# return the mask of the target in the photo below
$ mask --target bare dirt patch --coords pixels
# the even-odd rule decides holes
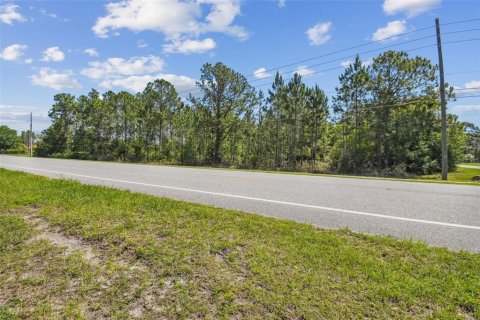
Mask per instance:
[[[99,260],[95,254],[92,247],[78,239],[72,237],[68,237],[61,233],[59,229],[52,229],[46,221],[38,217],[30,215],[24,215],[23,217],[27,223],[31,225],[38,233],[27,241],[30,242],[41,240],[47,240],[58,246],[65,248],[64,254],[69,255],[76,251],[81,252],[85,259],[89,262],[95,265],[99,264]]]

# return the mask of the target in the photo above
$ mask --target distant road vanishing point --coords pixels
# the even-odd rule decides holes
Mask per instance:
[[[454,250],[466,250],[480,253],[480,187],[463,185],[424,183],[306,175],[278,174],[243,171],[207,169],[72,160],[0,156],[0,167],[9,170],[17,170],[50,177],[72,179],[85,183],[131,190],[157,196],[211,205],[306,223],[325,228],[348,228],[356,232],[425,241],[430,245],[447,247]]]

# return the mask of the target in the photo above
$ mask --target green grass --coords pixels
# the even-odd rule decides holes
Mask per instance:
[[[478,169],[457,167],[455,171],[453,172],[449,172],[448,177],[448,181],[455,182],[469,182],[474,185],[479,185],[480,187],[480,181],[472,181],[472,177],[480,175],[480,166]],[[434,181],[439,180],[441,181],[441,175],[439,174],[435,174],[433,175],[429,175],[421,176],[421,179],[430,180]]]
[[[137,316],[146,319],[245,318],[268,319],[354,319],[363,318],[386,319],[422,318],[435,319],[480,319],[480,255],[466,252],[453,252],[443,248],[432,248],[422,243],[352,233],[346,230],[323,230],[307,225],[244,213],[102,187],[84,185],[72,181],[52,179],[0,169],[0,319],[31,318],[55,319],[102,318],[124,319]],[[78,253],[66,255],[63,249],[46,241],[27,241],[36,231],[20,217],[25,213],[41,217],[64,234],[81,240],[92,247],[98,258],[98,264],[89,263]]]

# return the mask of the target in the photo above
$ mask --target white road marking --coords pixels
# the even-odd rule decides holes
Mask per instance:
[[[452,227],[469,229],[480,230],[480,226],[476,226],[459,224],[436,221],[402,217],[387,215],[365,212],[342,209],[305,204],[253,197],[232,194],[222,193],[177,187],[153,184],[132,181],[85,175],[49,170],[4,164],[0,164],[2,166],[24,169],[70,176],[115,182],[159,188],[182,191],[204,194],[241,199],[278,204],[308,208],[330,211],[380,218],[404,221]]]

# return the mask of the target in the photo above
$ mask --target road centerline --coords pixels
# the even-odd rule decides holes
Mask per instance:
[[[2,166],[50,173],[62,175],[99,180],[136,185],[147,186],[157,188],[204,194],[241,199],[261,202],[300,207],[328,211],[379,218],[427,224],[451,227],[478,230],[480,230],[480,226],[476,226],[436,221],[420,219],[401,217],[390,215],[381,214],[336,208],[307,204],[270,199],[269,199],[224,193],[186,188],[162,185],[111,178],[77,174],[73,173],[28,167],[5,164],[0,164]]]

